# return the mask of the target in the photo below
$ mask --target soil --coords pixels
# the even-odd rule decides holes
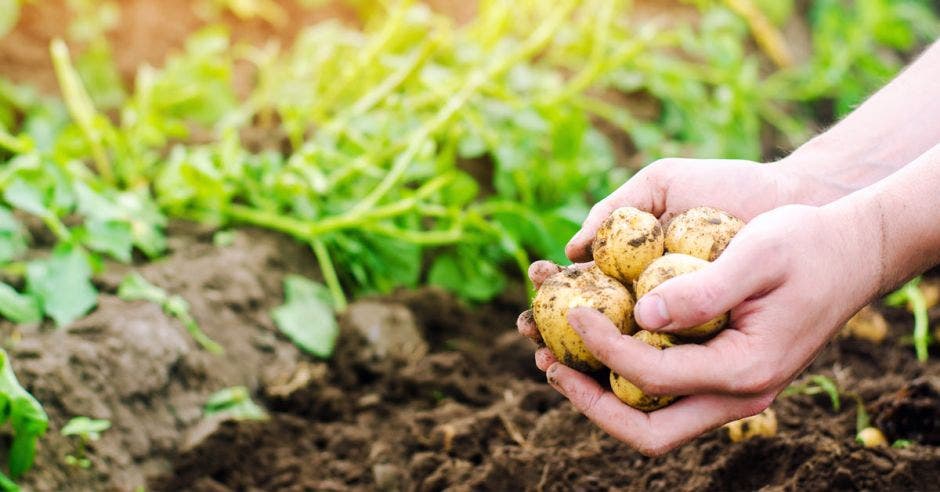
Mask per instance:
[[[835,339],[806,372],[831,376],[843,390],[857,392],[889,439],[911,439],[915,443],[906,449],[866,449],[854,442],[856,410],[849,399],[835,412],[825,396],[780,397],[773,405],[781,425],[777,436],[732,444],[720,428],[662,458],[647,459],[595,428],[547,385],[531,360],[533,345],[516,334],[513,321],[526,304],[520,285],[487,305],[467,305],[436,289],[422,289],[357,301],[341,319],[342,330],[335,356],[326,362],[303,355],[276,331],[268,313],[283,300],[282,280],[289,273],[318,278],[312,253],[286,237],[251,229],[237,231],[231,246],[213,246],[211,229],[177,222],[171,230],[171,250],[163,260],[133,267],[152,282],[188,300],[205,333],[224,346],[227,353],[215,357],[200,349],[180,324],[151,303],[122,301],[115,296],[117,284],[130,267],[111,264],[97,283],[103,294],[95,312],[60,331],[48,326],[15,327],[0,321],[0,331],[8,338],[15,371],[25,386],[43,403],[51,419],[50,430],[40,443],[36,465],[21,483],[30,490],[198,490],[649,490],[816,490],[907,490],[936,488],[940,480],[940,358],[917,364],[907,340],[913,322],[905,311],[880,307],[890,321],[890,336],[881,344],[845,338]],[[121,72],[129,79],[140,62],[158,63],[202,23],[181,0],[154,1],[121,0],[122,20],[112,35]],[[46,52],[49,39],[63,33],[69,17],[64,0],[31,2],[16,30],[0,41],[0,71],[6,76],[54,92],[55,84]],[[250,41],[276,37],[287,43],[302,25],[330,16],[355,24],[353,12],[329,5],[310,11],[291,11],[288,25],[280,27],[228,19],[236,36]],[[213,391],[237,385],[245,385],[270,416],[263,422],[204,417],[202,407]],[[78,452],[76,442],[58,435],[65,422],[76,414],[109,419],[114,426],[85,449],[91,464],[86,470],[66,464],[64,456]],[[439,1],[433,5],[463,21],[474,13],[475,2]],[[637,5],[662,18],[662,2],[637,1]],[[166,12],[173,12],[172,22],[158,22]],[[623,159],[633,154],[625,142]]]
[[[732,444],[723,430],[716,430],[662,458],[647,459],[595,428],[549,387],[531,362],[532,344],[514,333],[514,319],[525,303],[519,286],[486,306],[466,306],[440,290],[423,289],[356,301],[341,319],[342,330],[335,356],[326,362],[301,355],[277,333],[267,313],[282,300],[281,281],[290,272],[317,278],[311,253],[288,238],[256,230],[237,231],[230,247],[212,246],[212,230],[176,223],[170,253],[164,260],[137,268],[149,280],[188,299],[204,330],[227,349],[223,357],[202,352],[178,323],[149,303],[120,301],[111,294],[128,268],[111,267],[98,286],[106,292],[96,312],[63,330],[33,328],[23,332],[11,352],[20,380],[46,405],[53,427],[41,444],[35,469],[26,476],[25,485],[36,490],[131,490],[142,484],[153,490],[458,490],[677,489],[684,490],[775,489],[907,490],[926,488],[940,480],[940,359],[920,365],[903,341],[912,328],[909,314],[883,307],[892,328],[882,345],[848,338],[835,339],[806,372],[832,377],[844,391],[857,391],[888,438],[915,440],[909,449],[866,449],[854,442],[855,410],[849,398],[836,413],[826,397],[791,396],[773,403],[781,427],[777,436]],[[244,384],[270,415],[264,422],[204,418],[201,406],[214,390]],[[86,450],[93,466],[85,470],[66,465],[63,457],[77,449],[56,431],[74,414],[108,418],[115,425]]]

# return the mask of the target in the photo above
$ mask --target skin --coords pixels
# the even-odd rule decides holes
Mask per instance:
[[[649,394],[688,395],[671,406],[648,414],[626,406],[592,379],[557,363],[544,348],[536,352],[536,365],[547,373],[549,383],[598,426],[647,455],[659,455],[729,421],[760,413],[815,357],[825,344],[861,306],[940,261],[940,193],[940,82],[940,42],[903,73],[843,121],[778,163],[756,166],[742,161],[666,159],[650,165],[595,206],[565,251],[572,261],[589,260],[589,246],[600,223],[618,206],[632,206],[666,219],[693,206],[710,206],[724,210],[748,222],[725,252],[707,268],[667,281],[639,300],[635,309],[638,324],[646,330],[670,333],[702,322],[730,309],[732,325],[704,345],[681,345],[660,351],[620,333],[592,309],[571,309],[568,320],[597,358]],[[556,266],[539,261],[530,268],[530,277],[537,286]],[[518,330],[537,341],[534,325],[521,315]]]

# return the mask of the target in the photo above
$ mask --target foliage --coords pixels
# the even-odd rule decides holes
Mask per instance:
[[[64,436],[75,436],[79,437],[76,452],[73,454],[67,455],[65,459],[67,464],[87,469],[91,466],[91,462],[86,456],[86,447],[90,442],[100,440],[100,434],[111,427],[111,421],[104,419],[94,419],[84,416],[73,417],[60,431],[60,434]]]
[[[917,357],[920,362],[926,362],[929,356],[928,349],[931,339],[929,331],[929,320],[927,304],[923,294],[919,287],[921,277],[916,277],[907,283],[898,290],[888,295],[885,299],[885,304],[894,307],[909,305],[914,317],[913,341]]]
[[[824,393],[829,397],[833,411],[839,412],[841,408],[841,403],[840,392],[834,381],[826,376],[820,375],[811,375],[807,382],[799,383],[794,383],[781,392],[781,396],[788,396],[800,394],[809,396]]]
[[[339,332],[339,327],[335,317],[333,303],[328,289],[321,284],[309,280],[301,276],[289,275],[284,279],[285,303],[272,311],[271,315],[280,331],[302,350],[318,357],[327,358],[332,354]]]
[[[150,283],[138,273],[134,272],[123,277],[118,289],[118,296],[122,299],[131,301],[136,300],[148,301],[159,305],[166,313],[180,321],[196,342],[211,354],[222,354],[225,350],[205,334],[190,313],[188,302],[179,295],[169,295],[162,289]]]
[[[266,412],[259,406],[253,402],[247,389],[243,386],[238,386],[223,389],[210,396],[205,405],[205,416],[220,415],[237,420],[263,420],[267,418]]]
[[[2,367],[0,374],[0,424],[9,422],[13,430],[13,439],[9,450],[8,465],[10,475],[14,480],[30,469],[33,463],[37,441],[46,431],[48,424],[48,418],[39,402],[20,385],[14,373],[7,353],[0,348],[0,356]]]

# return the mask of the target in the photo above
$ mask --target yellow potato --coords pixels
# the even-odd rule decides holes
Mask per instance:
[[[856,441],[868,448],[887,446],[887,440],[880,429],[873,427],[866,427],[859,432],[856,437]]]
[[[698,270],[707,265],[708,261],[688,255],[677,253],[669,253],[652,262],[636,281],[635,288],[636,298],[639,299],[646,294],[667,280],[677,276]],[[719,331],[727,324],[729,314],[725,313],[714,318],[702,324],[676,332],[679,337],[700,339],[708,337]]]
[[[876,344],[880,343],[886,338],[888,331],[888,324],[884,317],[875,309],[870,305],[864,307],[850,319],[847,322],[842,331],[842,335],[869,341]]]
[[[772,409],[768,408],[759,414],[725,424],[730,439],[734,442],[738,442],[750,439],[758,436],[765,437],[772,437],[776,435],[777,431],[777,421],[775,413]]]
[[[595,237],[592,247],[594,262],[603,272],[627,285],[631,284],[651,262],[662,255],[664,250],[662,226],[654,215],[631,207],[623,207],[617,209],[603,222]]]
[[[610,384],[613,392],[620,400],[634,408],[648,412],[663,408],[678,398],[674,396],[652,396],[645,394],[642,390],[620,375],[611,370],[610,375]],[[671,335],[651,332],[642,330],[632,336],[648,344],[661,350],[674,345],[675,341]]]
[[[688,210],[678,215],[671,220],[666,228],[664,242],[665,250],[669,252],[687,254],[708,261],[714,261],[725,249],[731,240],[744,225],[743,221],[723,211],[709,207],[697,207]]]
[[[582,306],[594,308],[601,312],[624,333],[632,333],[633,327],[632,316],[634,300],[628,289],[616,280],[607,276],[596,267],[585,269],[568,268],[548,278],[542,285],[533,302],[533,313],[536,324],[543,339],[558,361],[570,367],[583,372],[592,372],[603,368],[602,363],[593,356],[567,321],[568,309]]]

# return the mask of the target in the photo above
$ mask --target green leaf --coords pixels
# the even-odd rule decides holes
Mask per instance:
[[[145,279],[137,272],[133,272],[126,275],[122,280],[118,288],[118,297],[124,300],[132,301],[137,300],[143,300],[161,305],[162,306],[167,300],[169,296],[165,291],[149,282]]]
[[[329,358],[333,351],[340,330],[334,314],[329,290],[321,284],[296,275],[289,275],[284,279],[285,303],[272,311],[272,317],[281,332],[285,334],[293,343],[306,352],[321,358]]]
[[[3,410],[2,421],[10,420],[14,433],[14,438],[10,451],[8,464],[12,478],[17,479],[31,467],[34,459],[36,440],[45,433],[48,426],[48,418],[39,402],[21,386],[15,375],[7,353],[0,348],[0,356],[3,366],[0,375],[0,406]]]
[[[60,327],[68,324],[86,313],[97,304],[97,292],[91,282],[91,270],[87,255],[79,246],[65,245],[53,251],[52,256],[46,259],[30,262],[27,267],[27,291],[35,296],[39,301],[43,311],[53,319]]]
[[[45,204],[45,199],[42,191],[29,184],[20,177],[11,182],[4,191],[4,199],[11,205],[22,210],[41,217],[50,213]]]
[[[112,221],[90,221],[85,224],[83,242],[89,249],[110,255],[114,258],[124,263],[129,263],[132,258],[133,239],[130,225],[126,222],[110,220]]]
[[[0,491],[5,492],[18,492],[21,490],[19,486],[8,477],[4,473],[0,472]]]
[[[906,439],[897,439],[892,443],[891,447],[897,449],[902,449],[907,448],[913,445],[913,441]]]
[[[19,257],[27,250],[26,230],[19,222],[8,208],[0,206],[0,264],[6,263]]]
[[[428,284],[437,285],[457,294],[462,297],[474,301],[485,301],[491,299],[505,287],[505,277],[498,267],[491,262],[480,259],[480,253],[475,253],[471,248],[458,248],[456,252],[440,255],[434,261],[428,274]]]
[[[840,411],[841,403],[839,391],[835,383],[828,377],[821,375],[814,375],[809,379],[821,388],[830,398],[833,410],[837,412]]]
[[[236,420],[262,420],[267,419],[267,415],[263,408],[256,404],[251,398],[248,389],[243,386],[238,386],[223,389],[210,396],[205,405],[205,415],[208,416],[221,414]]]
[[[60,431],[61,436],[68,436],[77,435],[94,442],[100,438],[100,434],[111,427],[111,421],[104,419],[94,419],[84,416],[78,416],[72,418]]]
[[[4,283],[0,282],[0,315],[15,323],[36,323],[41,321],[42,315],[38,302],[33,296],[19,293],[12,287]]]

